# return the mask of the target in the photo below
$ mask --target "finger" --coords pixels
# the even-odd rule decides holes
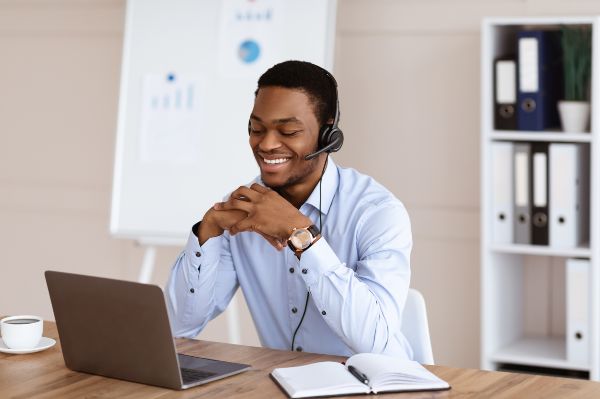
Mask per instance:
[[[247,213],[239,210],[223,210],[219,211],[216,211],[217,215],[220,220],[220,227],[224,229],[228,229],[235,224],[243,219],[247,217]]]
[[[261,232],[259,226],[257,226],[251,218],[246,218],[235,224],[229,229],[230,233],[235,235],[235,234],[246,231],[250,231]]]
[[[214,203],[213,209],[220,211],[229,210],[240,210],[250,214],[254,207],[252,204],[244,200],[236,199],[232,198],[225,202]]]
[[[260,232],[257,233],[259,234],[265,239],[274,247],[279,251],[283,249],[284,247],[281,242],[277,239],[273,237]]]
[[[249,187],[253,190],[262,194],[263,194],[268,192],[272,190],[268,188],[256,183],[254,183]]]
[[[252,189],[245,186],[241,186],[233,192],[231,193],[230,198],[238,199],[242,200],[251,201],[257,201],[260,196],[260,194],[256,191]]]

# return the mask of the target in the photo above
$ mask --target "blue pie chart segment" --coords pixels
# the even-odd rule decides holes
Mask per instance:
[[[260,54],[260,46],[256,41],[252,40],[244,40],[240,45],[238,51],[238,55],[241,60],[245,63],[249,64],[255,62],[259,58]]]

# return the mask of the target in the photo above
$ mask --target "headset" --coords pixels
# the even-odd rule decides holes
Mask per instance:
[[[332,124],[325,124],[321,127],[319,132],[318,147],[317,151],[314,152],[305,156],[305,160],[309,160],[313,159],[324,152],[330,153],[339,151],[343,145],[344,139],[343,132],[338,126],[340,116],[340,112],[337,81],[335,79],[328,71],[321,67],[319,67],[330,80],[333,85],[335,93],[335,116]]]
[[[312,160],[324,152],[329,153],[336,152],[340,150],[343,144],[344,140],[343,132],[338,125],[340,117],[340,112],[338,90],[337,80],[325,69],[319,66],[315,65],[322,70],[327,78],[331,81],[334,88],[335,96],[335,116],[332,124],[325,123],[319,130],[318,147],[316,151],[305,156],[304,160]],[[248,120],[248,132],[250,135],[251,129],[251,122]]]

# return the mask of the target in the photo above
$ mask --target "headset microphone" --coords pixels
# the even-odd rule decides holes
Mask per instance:
[[[343,135],[339,135],[338,137],[334,139],[334,141],[316,151],[305,156],[304,160],[311,160],[315,158],[324,152],[331,152],[338,151],[341,146],[343,142]],[[333,150],[332,149],[336,148],[337,146],[337,149]]]

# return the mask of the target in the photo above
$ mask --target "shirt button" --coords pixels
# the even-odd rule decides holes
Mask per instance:
[[[191,288],[190,291],[190,293],[194,293],[195,292],[194,288]]]
[[[195,256],[198,257],[202,256],[201,255],[201,253],[199,252],[195,252]]]
[[[296,348],[296,351],[301,352],[303,350],[302,347],[300,347],[300,346]]]
[[[291,309],[292,313],[297,313],[297,309],[298,308],[294,307]]]
[[[296,272],[295,271],[293,267],[291,267],[290,269],[289,267],[289,272],[292,273]]]
[[[322,315],[326,315],[326,311],[324,309],[321,313]]]
[[[304,268],[306,269],[302,269],[302,274],[307,274],[308,270],[309,269]]]

